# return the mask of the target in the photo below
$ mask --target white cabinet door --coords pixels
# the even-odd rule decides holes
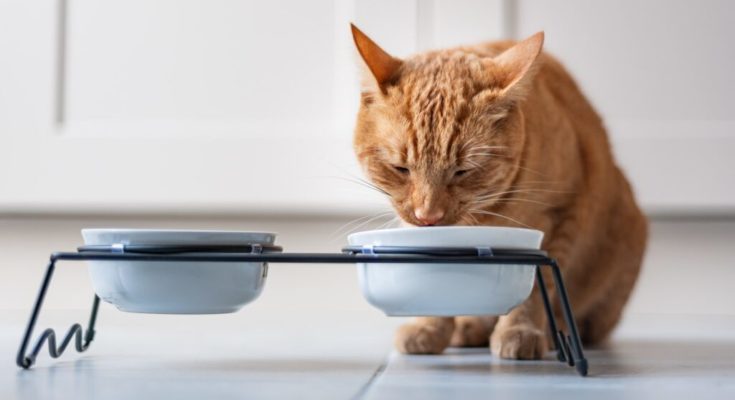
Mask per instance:
[[[661,213],[702,212],[732,212],[735,208],[735,117],[735,80],[732,75],[735,70],[735,3],[725,0],[628,0],[606,1],[566,0],[561,1],[521,0],[516,6],[516,31],[520,37],[541,30],[546,32],[546,48],[558,56],[571,71],[606,120],[618,159],[631,178],[642,202],[648,210]]]
[[[0,10],[0,212],[204,211],[208,212],[311,211],[345,212],[380,207],[384,199],[344,179],[359,174],[351,148],[352,126],[359,99],[358,84],[349,27],[351,19],[373,28],[382,23],[394,25],[379,30],[389,47],[405,53],[416,51],[416,1],[394,6],[389,2],[314,0],[246,1],[224,0],[61,0],[53,1],[2,1]],[[390,8],[391,18],[382,18],[382,10]]]

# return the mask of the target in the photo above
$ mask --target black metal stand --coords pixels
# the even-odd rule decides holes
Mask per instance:
[[[16,364],[20,367],[27,369],[33,365],[45,342],[48,341],[48,345],[49,353],[52,358],[58,358],[65,350],[73,338],[75,338],[75,347],[78,352],[83,352],[87,349],[94,338],[95,332],[94,328],[95,324],[100,300],[95,294],[86,333],[82,335],[82,326],[78,323],[73,324],[70,328],[59,346],[56,346],[56,334],[54,330],[50,328],[44,330],[34,346],[32,351],[26,355],[26,350],[28,346],[44,300],[47,291],[55,269],[56,262],[59,258],[52,255],[45,274],[35,302],[16,358]]]
[[[52,254],[18,351],[16,361],[19,367],[27,369],[33,365],[45,342],[48,342],[49,353],[52,358],[58,358],[74,337],[77,352],[85,352],[94,338],[94,329],[100,299],[95,294],[88,325],[85,333],[79,323],[72,325],[60,345],[56,347],[56,335],[53,329],[47,329],[42,333],[29,353],[28,348],[47,291],[57,262],[61,260],[113,260],[146,261],[212,262],[322,263],[373,263],[481,264],[512,265],[537,265],[536,275],[558,360],[576,368],[580,375],[586,376],[588,367],[560,269],[556,261],[540,250],[511,249],[469,248],[371,247],[346,247],[342,253],[266,253],[261,246],[253,245],[245,248],[234,246],[161,246],[162,252],[151,246],[129,246],[114,245],[110,246],[80,247],[78,252],[60,252]],[[563,316],[569,330],[568,334],[559,329],[541,271],[544,266],[551,269]]]

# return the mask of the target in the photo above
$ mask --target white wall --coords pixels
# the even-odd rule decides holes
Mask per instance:
[[[3,0],[0,9],[0,213],[230,212],[355,213],[377,210],[385,205],[383,199],[341,179],[359,174],[350,149],[351,129],[358,98],[355,62],[347,23],[354,20],[393,54],[404,56],[421,49],[511,36],[520,37],[542,29],[547,31],[547,47],[568,65],[607,120],[618,157],[630,175],[647,211],[660,214],[725,213],[735,212],[734,162],[728,153],[735,148],[732,93],[735,89],[730,70],[735,70],[735,49],[728,40],[735,35],[735,5],[727,0],[683,1],[650,0],[640,1],[590,2],[582,0],[546,1],[414,0],[410,1],[326,0],[237,1],[51,0]]]

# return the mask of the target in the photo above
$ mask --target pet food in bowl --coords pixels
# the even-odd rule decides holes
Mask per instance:
[[[534,284],[536,267],[531,265],[455,264],[366,264],[358,264],[358,278],[363,295],[369,303],[392,316],[446,316],[469,315],[503,315],[524,301],[530,294]],[[391,229],[360,232],[350,235],[347,241],[354,246],[464,247],[539,249],[544,234],[540,231],[518,228],[496,227],[472,227],[450,226]]]
[[[114,305],[121,311],[148,313],[185,314],[210,314],[235,312],[259,296],[265,282],[267,267],[266,263],[230,262],[186,262],[117,260],[113,261],[89,261],[89,272],[94,290],[101,299]],[[252,232],[180,230],[116,229],[82,229],[85,245],[163,245],[174,246],[241,245],[245,246],[256,244],[264,246],[273,245],[276,235],[272,233]]]

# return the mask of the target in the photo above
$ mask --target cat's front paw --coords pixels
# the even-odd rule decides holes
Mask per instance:
[[[439,327],[431,325],[413,324],[407,324],[400,327],[395,338],[395,346],[401,353],[408,354],[439,354],[443,352],[449,344],[450,336]]]
[[[519,325],[511,326],[504,329],[496,329],[491,338],[491,352],[505,359],[542,359],[548,348],[546,336],[542,331],[530,325]]]

